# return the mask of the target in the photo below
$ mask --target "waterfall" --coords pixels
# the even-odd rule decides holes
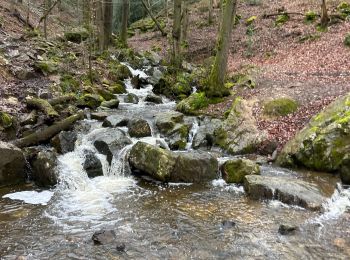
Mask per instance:
[[[192,125],[192,127],[189,133],[188,141],[186,145],[186,150],[191,150],[192,148],[193,141],[196,134],[198,130],[199,126],[198,120],[196,118]]]

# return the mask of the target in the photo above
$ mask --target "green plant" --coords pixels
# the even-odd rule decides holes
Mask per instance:
[[[296,111],[298,107],[298,103],[295,101],[291,99],[287,98],[279,98],[270,101],[264,104],[264,108],[263,112],[265,115],[272,116],[283,116],[287,115]]]
[[[337,9],[340,13],[343,18],[347,18],[345,17],[350,16],[350,4],[346,2],[342,2],[338,5]]]
[[[305,22],[307,23],[311,23],[315,21],[317,17],[317,14],[313,11],[309,11],[305,13]]]
[[[275,21],[275,25],[278,26],[280,26],[286,23],[289,19],[289,15],[287,14],[282,14],[278,15]]]
[[[348,47],[350,47],[350,33],[348,34],[347,34],[344,40],[344,45]]]

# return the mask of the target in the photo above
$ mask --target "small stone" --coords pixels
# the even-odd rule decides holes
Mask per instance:
[[[297,230],[298,228],[295,226],[287,224],[281,224],[278,231],[280,233],[278,234],[285,235],[290,235],[294,234]]]
[[[112,230],[101,230],[95,232],[92,237],[92,241],[93,241],[95,245],[103,245],[112,243],[116,238],[116,235],[114,231]]]
[[[232,228],[236,226],[236,223],[233,221],[229,220],[225,220],[221,222],[221,228],[224,229]]]
[[[125,252],[125,249],[126,247],[124,243],[121,243],[116,246],[116,250],[119,252]]]

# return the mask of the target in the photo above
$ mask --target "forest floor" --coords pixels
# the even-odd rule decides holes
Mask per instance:
[[[263,18],[264,14],[276,14],[279,10],[304,14],[310,10],[319,13],[319,1],[315,0],[309,1],[267,0],[265,1],[239,1],[237,14],[241,16],[240,22],[233,30],[228,67],[229,75],[250,71],[256,82],[255,89],[245,88],[236,90],[236,95],[259,101],[254,109],[255,114],[259,127],[267,130],[271,138],[279,142],[281,146],[294,135],[296,131],[304,126],[309,120],[314,115],[336,98],[350,91],[350,49],[345,46],[343,42],[346,34],[350,32],[350,21],[342,21],[329,26],[328,30],[324,32],[317,30],[317,21],[310,23],[305,23],[303,15],[290,15],[290,19],[284,25],[275,26],[275,17]],[[207,23],[208,14],[202,1],[191,8],[186,57],[188,61],[200,64],[204,63],[213,53],[215,47],[218,28],[218,19],[219,9],[215,9],[215,22],[209,27]],[[289,97],[298,101],[300,105],[298,111],[290,115],[268,120],[261,116],[261,102],[278,97]],[[130,41],[130,45],[140,51],[160,47],[165,55],[168,47],[167,38],[162,38],[158,32],[136,35]],[[222,103],[211,105],[203,112],[221,116],[230,107],[234,96],[230,96]],[[254,29],[252,36],[247,35],[248,26],[245,21],[252,16],[258,17],[253,23]],[[330,13],[335,13],[337,7],[341,1],[328,1]]]

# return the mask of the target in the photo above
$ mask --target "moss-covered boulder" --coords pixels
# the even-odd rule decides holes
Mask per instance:
[[[58,63],[56,61],[50,60],[43,60],[35,63],[35,66],[37,70],[41,72],[45,75],[47,75],[57,73],[58,69]]]
[[[222,165],[221,170],[222,176],[224,180],[228,183],[243,183],[244,181],[244,177],[247,175],[259,175],[260,173],[260,169],[259,165],[254,162],[250,160],[244,159],[235,159],[227,161]]]
[[[113,93],[106,89],[102,87],[98,87],[95,89],[97,93],[98,94],[102,97],[103,97],[104,100],[108,101],[114,99],[115,99],[115,95]]]
[[[320,113],[312,118],[310,122],[291,140],[286,144],[278,158],[277,163],[282,166],[289,167],[293,167],[300,166],[319,171],[332,172],[339,172],[344,183],[350,184],[350,97],[350,93],[340,98],[339,98]]]
[[[126,65],[120,64],[113,67],[111,67],[109,73],[109,77],[112,81],[117,82],[121,80],[124,80],[128,78],[132,77],[132,74],[130,70]]]
[[[5,112],[1,112],[0,110],[0,130],[5,129],[6,129],[10,128],[13,124],[13,120],[12,116]]]
[[[295,100],[288,98],[279,98],[266,102],[264,105],[263,109],[263,113],[268,116],[285,116],[294,112],[298,109],[298,104]]]
[[[64,36],[66,40],[72,42],[77,43],[81,43],[81,42],[86,40],[89,36],[89,32],[85,28],[81,27],[76,27],[78,28],[73,28],[73,29],[64,33]]]
[[[206,97],[204,92],[197,92],[199,93],[194,93],[189,96],[189,97],[184,99],[177,104],[176,109],[178,111],[183,113],[187,115],[196,115],[198,114],[198,110],[207,107],[209,104],[209,99]]]
[[[129,121],[128,126],[129,129],[128,132],[131,137],[135,137],[137,138],[151,136],[151,130],[150,126],[146,120],[142,119],[134,119]]]
[[[114,99],[112,99],[108,101],[104,101],[101,103],[101,107],[103,107],[113,109],[117,109],[119,106],[120,101],[116,98]]]
[[[84,95],[78,99],[78,107],[86,108],[85,107],[92,109],[95,109],[101,105],[101,104],[104,100],[102,96],[95,94],[86,94]]]
[[[125,86],[122,84],[117,83],[115,84],[114,84],[108,87],[108,89],[111,93],[116,94],[120,94],[127,93]]]
[[[187,139],[190,129],[188,125],[184,124],[176,124],[172,130],[168,132],[166,139],[168,143],[171,150],[184,150],[186,147],[187,143]]]
[[[78,92],[78,91],[80,87],[80,83],[76,78],[74,75],[69,74],[65,74],[61,76],[60,81],[60,87],[62,91],[63,92],[65,93]]]
[[[184,115],[181,113],[174,111],[168,111],[170,112],[160,113],[155,116],[155,120],[157,128],[159,129],[160,133],[164,134],[168,134],[171,130],[173,130],[176,124],[178,123],[182,123],[183,121]]]
[[[266,138],[266,133],[258,129],[257,126],[256,121],[252,113],[252,106],[246,101],[240,98],[236,98],[233,103],[229,114],[227,118],[223,123],[222,127],[214,131],[215,138],[214,142],[229,153],[234,155],[239,154],[244,154],[249,153],[256,152],[259,146]]]

